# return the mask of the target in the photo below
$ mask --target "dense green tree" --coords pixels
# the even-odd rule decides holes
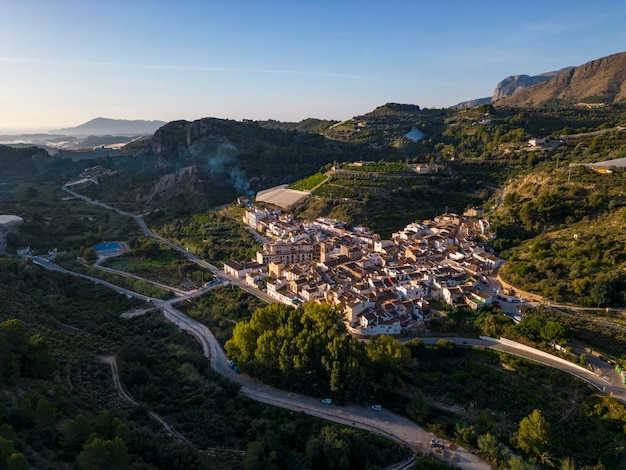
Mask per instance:
[[[77,458],[77,465],[80,470],[123,470],[130,469],[131,459],[124,441],[117,437],[112,440],[108,440],[102,439],[96,435],[92,435]]]
[[[3,437],[0,437],[0,470],[6,470],[8,467],[8,462],[11,456],[16,452],[12,441]]]
[[[476,431],[474,426],[468,423],[464,422],[457,422],[455,425],[455,440],[462,445],[470,447],[475,447],[476,443]]]
[[[93,247],[86,247],[84,251],[83,256],[84,260],[88,262],[93,262],[97,260],[98,259],[98,255],[96,251]]]
[[[28,461],[24,455],[19,453],[13,453],[9,458],[7,462],[7,470],[29,470],[30,468]]]
[[[502,457],[502,446],[496,437],[496,436],[491,433],[486,433],[481,435],[477,439],[477,445],[480,452],[484,454],[491,462],[496,463],[500,461]]]
[[[410,402],[406,407],[406,411],[409,417],[418,423],[423,423],[430,414],[430,407],[428,403],[424,397],[420,392],[416,392],[413,396]]]
[[[294,469],[303,467],[302,459],[292,450],[284,446],[278,434],[272,431],[266,431],[248,445],[244,466],[245,470],[264,469]]]
[[[27,349],[22,362],[22,367],[25,376],[37,378],[47,378],[54,372],[54,362],[52,354],[49,351],[47,341],[41,334],[36,334],[29,337]]]
[[[528,462],[524,461],[523,459],[518,456],[513,456],[508,460],[507,465],[507,470],[536,470],[535,464]]]
[[[93,427],[89,420],[84,415],[80,414],[73,419],[68,420],[61,429],[60,438],[60,442],[61,446],[74,450],[80,449],[85,441],[87,440],[93,431]]]
[[[414,362],[409,348],[393,337],[389,335],[379,335],[370,339],[365,348],[370,364],[370,369],[374,382],[386,388],[391,388],[402,384],[403,379],[406,375]]]
[[[331,342],[327,344],[327,353],[323,358],[324,364],[330,376],[330,390],[339,403],[343,403],[348,397],[349,393],[352,400],[358,400],[361,391],[366,379],[366,370],[363,366],[366,362],[366,358],[365,353],[361,345],[350,337],[346,336],[336,336]]]
[[[323,470],[327,469],[338,470],[351,468],[350,463],[350,442],[345,440],[336,427],[323,427],[318,436],[309,438],[306,448],[306,454],[312,470]]]
[[[233,336],[225,345],[227,353],[242,369],[263,377],[272,383],[298,391],[307,391],[308,393],[325,394],[332,390],[340,401],[349,396],[362,393],[362,379],[365,375],[363,347],[358,341],[348,335],[339,313],[327,304],[308,303],[297,309],[275,304],[266,306],[255,311],[249,321],[239,322],[233,330]]]
[[[540,457],[547,449],[550,437],[550,423],[546,420],[541,411],[536,409],[529,415],[520,421],[519,428],[516,437],[517,446],[526,453],[535,457]]]

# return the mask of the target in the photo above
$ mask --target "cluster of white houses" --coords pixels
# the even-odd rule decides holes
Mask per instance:
[[[337,306],[345,312],[346,322],[353,333],[362,335],[399,334],[404,329],[420,328],[429,318],[429,299],[440,299],[450,304],[467,304],[474,309],[492,303],[492,295],[478,289],[481,277],[491,273],[502,261],[485,250],[483,241],[491,236],[489,223],[483,219],[446,214],[421,223],[414,223],[393,234],[391,240],[384,240],[364,227],[355,227],[350,230],[341,221],[319,218],[312,222],[295,220],[291,214],[249,207],[243,219],[247,224],[268,236],[272,241],[263,245],[263,250],[257,253],[256,260],[245,262],[229,261],[223,266],[226,273],[246,280],[252,286],[266,290],[268,295],[280,302],[291,305],[318,299]]]

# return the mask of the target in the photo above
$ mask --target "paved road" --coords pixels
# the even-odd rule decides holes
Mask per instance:
[[[71,275],[82,278],[107,287],[115,291],[128,297],[132,297],[151,303],[157,300],[149,296],[134,292],[111,283],[102,279],[86,275],[81,273],[70,271],[44,258],[36,256],[32,258],[34,263],[48,270],[65,274]]]
[[[480,346],[525,358],[560,370],[575,376],[591,384],[599,390],[611,395],[626,405],[626,386],[619,379],[619,375],[606,364],[606,367],[595,367],[591,370],[561,358],[533,348],[517,344],[506,344],[506,340],[501,340],[501,342],[470,338],[449,337],[444,339],[451,341],[460,346]],[[440,338],[421,338],[425,344],[435,344]]]

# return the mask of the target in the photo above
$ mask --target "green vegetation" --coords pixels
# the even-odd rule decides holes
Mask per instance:
[[[134,274],[141,277],[173,287],[179,287],[181,283],[187,280],[193,280],[199,282],[208,282],[212,277],[212,273],[204,269],[197,264],[184,258],[179,252],[170,249],[148,237],[143,236],[129,241],[129,245],[134,251],[120,256],[111,257],[105,260],[101,265],[107,267]]]
[[[213,371],[196,341],[154,313],[123,321],[118,315],[139,306],[138,302],[86,281],[45,271],[27,262],[0,258],[0,348],[2,355],[0,383],[0,468],[109,468],[188,468],[258,468],[269,464],[279,468],[327,468],[334,459],[349,462],[349,468],[381,468],[406,456],[406,451],[388,441],[361,431],[330,425],[324,421],[255,403],[237,394],[239,387]],[[113,386],[109,369],[98,357],[116,355],[123,384],[141,407],[133,407],[120,400]],[[160,424],[150,418],[148,412],[156,412],[193,444],[171,440]],[[231,295],[217,293],[223,300]]]
[[[311,190],[321,183],[326,179],[326,175],[320,172],[318,172],[308,177],[298,181],[288,186],[290,189],[299,190]]]
[[[67,255],[55,260],[57,263],[74,272],[78,272],[97,279],[101,279],[122,288],[151,297],[164,300],[173,296],[172,292],[162,287],[143,279],[136,279],[132,277],[100,270],[90,265],[83,264]]]
[[[261,247],[255,242],[253,237],[241,221],[240,215],[243,211],[235,211],[231,209],[230,213],[224,210],[218,212],[212,211],[205,214],[200,214],[161,221],[153,221],[161,226],[155,230],[165,238],[210,262],[218,266],[230,259],[244,260],[252,258]],[[238,219],[233,218],[237,213]]]
[[[191,304],[187,303],[176,306],[179,310],[210,328],[215,337],[223,344],[231,337],[233,329],[238,321],[249,320],[255,310],[266,305],[264,301],[234,286],[215,288],[200,298],[194,300]]]
[[[286,130],[313,133],[322,133],[328,129],[331,126],[339,122],[337,121],[308,118],[298,122],[282,122],[273,120],[261,121],[255,121],[258,125],[265,128]]]
[[[404,344],[386,335],[374,338],[365,345],[347,336],[339,316],[326,306],[307,304],[302,308],[293,309],[278,305],[270,305],[256,311],[249,321],[239,321],[233,332],[233,338],[226,343],[227,352],[243,370],[272,384],[294,391],[305,391],[320,396],[331,396],[339,401],[382,402],[385,407],[407,415],[439,436],[451,439],[481,454],[499,468],[509,468],[510,461],[504,450],[505,446],[515,448],[526,460],[518,459],[514,463],[528,465],[533,462],[541,467],[571,458],[579,465],[593,466],[603,462],[599,468],[618,468],[622,450],[614,445],[626,424],[626,407],[612,398],[598,396],[590,387],[567,374],[520,358],[479,349],[459,348],[449,341],[442,340],[433,347],[426,347],[417,339]],[[545,344],[568,336],[568,329],[555,321],[529,315],[519,324],[495,319],[498,315],[487,312],[473,313],[463,310],[457,310],[450,321],[459,323],[463,316],[465,328],[480,328],[484,325],[508,331],[514,339],[531,341],[532,337]],[[577,419],[605,434],[610,441],[595,448],[580,446]],[[605,412],[618,417],[615,427],[602,417]]]
[[[524,290],[537,292],[549,299],[558,302],[570,302],[580,305],[593,307],[622,306],[626,301],[622,295],[626,281],[624,274],[626,255],[623,251],[623,237],[621,227],[625,218],[626,195],[623,191],[625,172],[621,170],[606,175],[579,167],[573,170],[537,173],[513,186],[507,193],[504,205],[494,216],[494,227],[498,234],[495,246],[507,250],[502,254],[511,260],[503,266],[501,273],[505,279]]]
[[[626,215],[625,170],[616,168],[604,175],[572,164],[626,157],[626,133],[614,128],[626,121],[626,108],[614,105],[598,109],[496,109],[489,105],[469,110],[430,110],[408,105],[389,104],[336,126],[318,120],[293,125],[205,120],[195,125],[208,129],[188,152],[188,122],[171,123],[153,141],[130,144],[119,157],[73,161],[69,152],[53,158],[38,149],[0,149],[0,200],[4,211],[26,219],[19,232],[9,236],[9,253],[28,244],[38,252],[59,248],[61,262],[74,268],[77,254],[89,257],[92,245],[105,240],[128,240],[134,255],[110,262],[148,277],[173,283],[203,275],[199,269],[140,235],[133,220],[77,200],[65,200],[58,186],[95,162],[119,171],[116,176],[86,190],[90,195],[130,209],[160,208],[147,217],[160,234],[212,262],[250,258],[259,247],[240,221],[240,208],[190,214],[234,199],[234,180],[258,190],[313,174],[299,184],[316,187],[331,162],[375,161],[374,165],[346,165],[297,210],[298,217],[327,216],[369,226],[384,237],[409,222],[431,217],[446,210],[460,213],[471,205],[486,208],[498,236],[492,245],[507,261],[500,274],[516,287],[540,293],[550,300],[592,307],[622,307],[626,302],[626,259],[623,232]],[[402,453],[374,437],[252,403],[237,395],[237,387],[212,372],[195,341],[153,314],[127,321],[118,316],[140,304],[82,280],[45,272],[29,262],[1,258],[0,263],[0,378],[0,467],[65,468],[98,466],[108,454],[118,468],[163,468],[355,467],[357,454],[364,468],[382,467]],[[447,340],[426,348],[418,339],[403,344],[385,335],[364,345],[347,336],[336,312],[313,305],[297,310],[268,305],[252,313],[260,303],[235,289],[223,288],[186,306],[187,313],[211,326],[241,368],[287,389],[365,403],[378,402],[415,420],[428,429],[476,451],[500,468],[623,468],[626,407],[610,397],[603,397],[572,377],[517,358],[477,349],[459,348]],[[493,310],[451,309],[446,322],[432,322],[435,331],[501,335],[548,350],[551,342],[577,341],[624,366],[626,345],[619,313],[578,312],[574,316],[539,307],[516,325]],[[108,368],[98,361],[101,355],[117,355],[125,385],[142,406],[130,409],[115,393]],[[194,444],[172,441],[147,412],[159,412]],[[155,296],[166,296],[150,286],[93,271],[95,275]],[[154,183],[184,167],[191,167],[188,178],[154,192]],[[407,170],[406,163],[437,163],[438,171],[424,176]],[[549,137],[554,145],[530,150],[525,142],[531,137]],[[410,142],[403,137],[414,126],[426,134],[422,142]],[[212,157],[224,156],[224,169],[211,169]],[[422,459],[417,468],[442,468]],[[504,190],[502,205],[496,185]]]
[[[345,166],[344,171],[353,171],[373,173],[383,174],[400,173],[405,173],[410,172],[409,168],[405,163],[399,162],[380,162],[376,163],[366,163],[359,165],[349,165]]]
[[[77,200],[62,200],[70,195],[60,190],[59,185],[48,183],[37,184],[23,183],[4,190],[0,190],[0,201],[3,207],[3,213],[17,215],[23,218],[24,222],[17,233],[11,233],[8,237],[8,251],[14,253],[17,248],[30,246],[36,253],[40,254],[56,248],[60,251],[69,251],[77,254],[81,247],[85,248],[107,240],[124,240],[137,230],[137,226],[130,218],[121,216],[111,211]]]

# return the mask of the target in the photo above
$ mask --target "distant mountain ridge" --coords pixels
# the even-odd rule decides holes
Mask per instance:
[[[75,127],[52,130],[49,133],[61,134],[73,136],[84,135],[98,136],[107,135],[137,136],[138,135],[151,135],[167,122],[156,120],[151,121],[145,120],[132,120],[114,119],[98,117],[80,125]]]
[[[626,101],[626,51],[593,60],[582,65],[564,71],[552,79],[521,90],[496,102],[496,106],[531,107],[549,103],[567,106],[583,103],[590,105],[607,105]]]

